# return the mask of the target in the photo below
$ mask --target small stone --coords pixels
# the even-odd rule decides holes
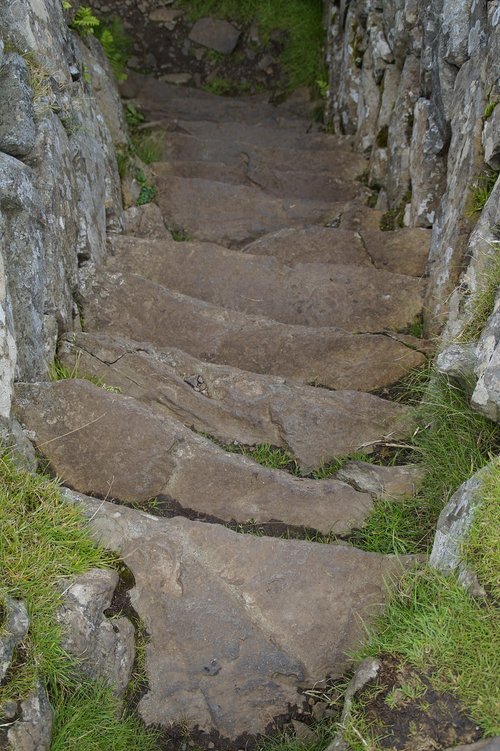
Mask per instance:
[[[202,18],[195,23],[188,37],[196,43],[224,54],[230,54],[235,49],[241,33],[233,25],[226,21],[209,18]]]
[[[26,607],[22,601],[7,597],[4,604],[5,615],[0,638],[0,682],[4,679],[10,665],[15,648],[22,640],[26,636],[29,626],[29,621]]]
[[[317,743],[318,739],[317,735],[306,723],[300,722],[296,720],[292,720],[292,725],[294,729],[296,738],[301,742],[305,744],[313,744]]]
[[[171,73],[161,76],[159,80],[164,81],[162,82],[178,85],[184,85],[190,82],[192,77],[190,73],[186,72],[180,72],[176,73]]]
[[[178,9],[158,8],[160,9],[155,10],[149,14],[149,19],[154,22],[161,24],[169,30],[173,30],[177,24],[178,20],[183,16],[183,11]]]

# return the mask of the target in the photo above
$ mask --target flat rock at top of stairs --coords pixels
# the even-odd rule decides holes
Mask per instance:
[[[381,270],[420,278],[424,276],[430,239],[428,231],[419,229],[403,229],[393,232],[353,230],[316,226],[302,228],[286,228],[267,235],[242,248],[243,252],[258,255],[272,255],[288,265],[296,265],[302,263],[330,263],[364,265],[372,265]]]
[[[318,129],[317,124],[312,124],[310,118],[305,118],[301,115],[297,116],[286,104],[277,106],[268,102],[268,95],[260,95],[241,97],[233,97],[219,96],[196,88],[171,84],[158,80],[151,76],[146,76],[128,70],[127,80],[120,84],[121,93],[127,99],[133,99],[150,121],[167,117],[194,120],[198,119],[217,122],[232,121],[247,123],[262,123],[275,124],[285,129],[301,129],[305,131],[310,127],[314,130]]]
[[[363,171],[366,165],[365,159],[354,153],[347,142],[337,142],[337,148],[325,150],[287,149],[283,139],[279,146],[273,148],[246,143],[241,137],[229,141],[224,139],[196,137],[186,133],[174,132],[164,132],[162,137],[163,153],[167,163],[173,161],[204,162],[239,167],[243,164],[255,171],[265,168],[282,172],[293,170],[311,174],[327,174],[339,179],[352,180]]]
[[[410,436],[414,426],[408,408],[366,393],[353,391],[333,391],[305,386],[276,377],[249,373],[233,368],[206,363],[178,350],[157,351],[145,344],[100,335],[77,334],[65,336],[57,356],[69,370],[101,379],[106,385],[121,389],[122,393],[140,400],[161,414],[169,415],[200,432],[207,433],[226,443],[234,441],[247,445],[266,443],[287,449],[297,460],[303,469],[317,468],[339,456],[348,455],[360,450],[370,452],[378,442],[400,440]]]
[[[372,391],[394,383],[407,374],[409,370],[426,362],[424,355],[400,342],[393,336],[365,334],[350,334],[339,329],[325,327],[319,328],[287,325],[262,317],[224,309],[168,289],[136,275],[103,273],[90,292],[84,311],[87,330],[124,336],[137,341],[147,341],[158,347],[176,347],[205,361],[228,365],[252,372],[283,376],[311,384],[337,389]],[[406,336],[405,341],[416,348],[420,341]]]
[[[225,54],[230,54],[235,48],[238,42],[241,32],[234,26],[226,20],[205,17],[197,20],[191,29],[189,35],[189,39],[194,42],[212,50]]]
[[[424,285],[421,280],[378,270],[370,266],[322,264],[304,264],[291,267],[284,265],[272,256],[256,256],[207,243],[179,242],[169,239],[144,239],[115,234],[111,239],[113,255],[107,265],[109,270],[139,275],[155,283],[225,308],[264,316],[287,324],[313,326],[335,326],[351,332],[378,332],[385,329],[402,330],[409,326],[422,311]]]
[[[219,162],[196,162],[171,160],[154,164],[154,173],[162,182],[176,176],[186,178],[198,178],[232,184],[253,185],[264,191],[267,195],[280,198],[295,197],[305,200],[318,201],[322,203],[348,201],[359,195],[359,184],[336,177],[325,172],[315,174],[310,171],[302,172],[292,169],[280,171],[267,167],[255,170],[246,164],[246,160],[242,159],[239,166],[228,166]]]
[[[309,201],[296,198],[279,198],[267,196],[258,186],[237,185],[197,178],[186,178],[171,176],[158,180],[158,203],[168,224],[184,228],[194,238],[223,244],[242,245],[268,232],[287,226],[300,226],[313,223],[324,223],[335,211],[335,206],[326,201]]]
[[[195,434],[179,422],[165,415],[161,416],[131,397],[109,392],[87,381],[66,380],[52,383],[20,384],[16,390],[16,415],[32,437],[36,446],[62,481],[79,492],[127,502],[147,503],[150,499],[161,497],[180,505],[182,509],[227,522],[282,523],[287,526],[311,528],[326,533],[346,534],[355,527],[361,526],[373,507],[371,495],[357,491],[347,484],[333,479],[317,480],[298,478],[279,470],[268,469],[243,456],[226,452],[209,440]]]
[[[244,747],[244,734],[264,734],[276,718],[305,701],[299,690],[328,678],[339,678],[350,665],[348,653],[361,645],[366,638],[366,627],[381,611],[390,594],[386,582],[397,579],[412,560],[363,552],[351,547],[241,535],[217,525],[199,523],[180,518],[165,521],[134,510],[66,492],[66,497],[83,505],[93,536],[102,544],[120,554],[135,577],[129,598],[150,636],[146,649],[147,690],[137,709],[147,725],[158,724],[167,729],[186,718],[204,732],[215,730],[235,748]]]

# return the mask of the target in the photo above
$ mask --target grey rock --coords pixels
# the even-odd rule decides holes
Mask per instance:
[[[500,293],[497,297],[494,310],[483,331],[477,347],[475,374],[477,378],[477,382],[471,398],[471,405],[493,421],[500,421]]]
[[[296,737],[299,742],[306,744],[312,744],[318,742],[318,736],[311,727],[304,723],[296,720],[292,720],[292,726]]]
[[[476,364],[476,344],[472,343],[464,344],[455,344],[449,345],[436,356],[436,367],[439,372],[448,376],[458,381],[465,387],[469,386],[474,377],[474,371]]]
[[[210,18],[202,18],[197,21],[192,28],[189,34],[189,38],[196,43],[224,54],[230,54],[235,48],[238,42],[240,35],[240,31],[227,21]]]
[[[118,582],[118,575],[115,571],[94,569],[79,576],[64,588],[64,599],[57,616],[63,627],[64,638],[61,645],[68,653],[78,659],[80,668],[94,680],[103,679],[113,685],[119,695],[123,695],[130,679],[135,656],[134,637],[134,626],[125,616],[111,619],[105,618],[104,611],[110,607],[115,589]]]
[[[33,96],[29,83],[29,76],[27,64],[21,56],[15,53],[9,53],[4,56],[0,69],[0,150],[13,156],[21,158],[26,156],[32,149],[35,143],[36,135],[35,113],[32,100]]]
[[[151,203],[141,206],[132,206],[124,211],[123,218],[123,230],[125,234],[129,234],[138,237],[165,238],[170,238],[171,234],[166,227],[159,207],[155,203]]]
[[[419,98],[415,104],[413,129],[410,150],[410,163],[412,190],[411,207],[411,226],[429,227],[433,225],[439,204],[439,200],[445,183],[445,164],[443,152],[445,145],[435,121],[434,105],[429,99]]]
[[[482,476],[487,470],[486,466],[459,487],[440,514],[429,562],[430,566],[446,574],[457,572],[460,581],[469,589],[471,585],[476,589],[478,589],[474,575],[463,562],[463,545],[473,522],[475,512],[480,501],[480,492],[482,481]]]
[[[409,465],[389,467],[381,466],[360,461],[352,461],[345,464],[336,474],[337,478],[350,484],[358,490],[369,493],[376,498],[395,499],[411,497],[415,495],[425,476],[425,471],[417,465]]]
[[[471,22],[471,9],[473,4],[472,0],[468,0],[458,3],[454,0],[443,0],[443,8],[442,12],[443,16],[442,30],[443,38],[443,57],[447,62],[459,67],[468,59],[469,33]]]
[[[45,688],[39,682],[35,691],[26,699],[20,702],[18,709],[20,717],[8,728],[7,735],[9,751],[49,751],[52,732],[53,714]]]
[[[383,581],[391,572],[398,576],[402,564],[395,559],[339,546],[325,546],[307,542],[240,535],[218,526],[178,518],[166,521],[135,511],[73,494],[86,511],[95,538],[124,557],[136,580],[130,596],[151,637],[145,658],[150,688],[139,704],[139,712],[147,724],[159,723],[164,727],[184,716],[204,730],[216,729],[231,740],[244,732],[262,733],[271,720],[297,702],[297,686],[342,674],[348,663],[346,653],[365,638],[362,622],[379,612],[387,595]]]
[[[15,648],[24,638],[28,632],[29,624],[29,620],[27,610],[25,604],[21,601],[7,597],[5,601],[0,604],[3,610],[3,617],[1,625],[0,640],[0,681],[3,680],[9,668]]]
[[[484,157],[485,161],[491,168],[496,170],[500,169],[500,106],[497,104],[493,112],[484,124],[482,136],[482,140],[484,151]]]

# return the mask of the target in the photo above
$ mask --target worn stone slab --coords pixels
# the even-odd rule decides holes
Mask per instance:
[[[360,233],[366,249],[377,268],[396,273],[419,277],[424,276],[428,259],[431,236],[431,230],[420,228],[405,228],[393,231],[367,230],[361,228]]]
[[[279,198],[267,196],[260,188],[250,185],[233,185],[206,179],[170,176],[164,179],[158,178],[158,203],[166,220],[171,224],[184,227],[193,238],[223,244],[242,245],[265,233],[287,226],[299,226],[310,223],[324,223],[331,214],[331,205],[327,202],[311,201],[293,198]]]
[[[335,229],[330,227],[313,226],[304,228],[285,228],[258,239],[243,248],[243,252],[255,255],[273,256],[289,266],[305,263],[370,265],[370,259],[359,234],[355,231]]]
[[[109,270],[137,274],[158,284],[225,308],[264,316],[286,324],[313,326],[337,326],[352,332],[377,332],[386,329],[401,330],[408,326],[422,312],[423,282],[414,278],[377,270],[368,266],[317,264],[303,264],[290,268],[272,257],[258,256],[227,249],[213,244],[190,242],[180,243],[170,239],[159,240],[116,236],[111,241],[114,256],[108,265]]]
[[[146,723],[168,727],[187,717],[190,723],[206,731],[215,730],[237,746],[242,733],[262,734],[275,718],[303,700],[296,689],[327,678],[341,676],[349,664],[348,652],[364,641],[366,624],[380,612],[388,596],[387,581],[400,573],[408,561],[360,551],[354,548],[240,535],[219,526],[178,518],[166,521],[136,511],[72,494],[72,500],[83,504],[94,537],[125,559],[136,580],[129,597],[151,637],[146,650],[146,668],[150,687],[137,708]]]
[[[175,418],[200,432],[209,433],[225,443],[234,441],[248,445],[267,443],[287,449],[304,469],[316,468],[338,456],[351,454],[360,450],[370,452],[379,441],[403,439],[412,433],[413,423],[407,408],[366,393],[353,391],[333,391],[305,386],[281,378],[248,373],[234,368],[206,363],[176,349],[158,351],[146,344],[99,335],[77,334],[65,337],[59,350],[59,358],[69,369],[82,375],[99,377],[106,385],[120,388],[123,393],[138,399],[157,411]]]
[[[424,363],[426,357],[391,336],[364,334],[349,334],[337,328],[292,326],[276,322],[266,318],[227,310],[167,289],[137,275],[104,274],[95,285],[85,307],[86,327],[91,331],[124,336],[137,341],[148,341],[159,348],[176,347],[200,359],[259,373],[287,377],[311,384],[337,389],[375,390],[396,382],[411,369]]]
[[[336,473],[336,477],[348,483],[360,491],[368,492],[378,499],[382,498],[395,500],[414,496],[422,482],[426,472],[421,466],[415,465],[389,466],[381,466],[361,461],[352,461],[347,463]]]
[[[86,381],[70,380],[51,383],[18,385],[15,412],[55,472],[68,485],[78,491],[127,502],[144,503],[159,496],[171,499],[183,508],[221,520],[241,523],[278,521],[286,525],[312,528],[326,533],[333,531],[343,534],[361,525],[372,509],[372,497],[336,480],[313,480],[298,478],[282,471],[266,469],[246,457],[226,452],[207,439],[197,435],[172,418],[159,415],[130,397],[111,393]]]
[[[230,54],[235,48],[238,42],[240,35],[240,31],[230,23],[224,20],[206,17],[198,20],[193,26],[189,34],[189,39],[194,42],[208,48],[224,54]]]

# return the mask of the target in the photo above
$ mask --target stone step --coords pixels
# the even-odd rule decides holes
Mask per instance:
[[[260,146],[244,141],[241,136],[230,140],[213,137],[209,139],[190,135],[186,133],[165,131],[161,130],[161,140],[165,162],[184,161],[200,163],[205,162],[240,168],[242,164],[256,174],[265,170],[274,170],[280,172],[288,172],[291,168],[300,172],[327,175],[340,179],[352,180],[362,173],[366,166],[366,160],[353,152],[345,137],[335,149],[310,150],[295,148],[291,150],[286,148],[286,142],[282,139],[279,145],[272,148],[265,144]],[[160,122],[153,130],[162,127]]]
[[[288,265],[314,262],[365,265],[372,264],[375,268],[393,273],[422,278],[425,273],[430,240],[429,230],[417,229],[403,229],[392,232],[383,232],[379,230],[365,230],[362,226],[357,230],[313,226],[305,228],[286,228],[262,237],[243,248],[243,252],[258,255],[274,256]]]
[[[328,327],[316,328],[283,324],[263,317],[227,310],[168,289],[136,275],[118,273],[112,274],[103,273],[90,292],[84,311],[86,330],[128,337],[137,341],[147,341],[160,348],[176,347],[200,359],[259,373],[282,376],[310,384],[336,389],[371,391],[393,384],[414,368],[425,363],[425,356],[411,346],[420,347],[420,341],[406,336],[404,345],[394,335],[350,334],[340,329]]]
[[[318,264],[301,264],[293,268],[283,265],[274,257],[258,256],[227,249],[213,244],[189,242],[180,243],[169,239],[143,239],[117,235],[112,238],[111,245],[114,254],[108,266],[110,270],[139,275],[158,284],[228,309],[264,316],[287,324],[319,327],[332,325],[354,332],[377,332],[387,329],[401,330],[409,326],[422,311],[424,286],[420,280],[379,270],[369,266]]]
[[[171,416],[200,432],[207,433],[226,443],[236,442],[246,445],[266,443],[287,449],[304,470],[315,469],[339,456],[349,455],[361,450],[369,454],[379,442],[401,440],[410,436],[414,426],[408,408],[366,393],[353,391],[333,391],[305,386],[280,378],[249,373],[234,368],[205,363],[179,350],[174,349],[158,351],[149,345],[101,335],[75,334],[63,338],[57,355],[69,371],[84,377],[93,376],[146,404],[157,412]]]
[[[327,201],[311,201],[295,198],[277,198],[266,195],[262,189],[253,185],[234,185],[207,179],[170,176],[158,180],[158,204],[167,223],[175,227],[183,227],[193,238],[225,245],[237,246],[247,243],[268,232],[288,226],[302,226],[316,223],[323,224],[336,214],[339,207]]]
[[[297,113],[295,108],[286,104],[276,106],[268,102],[269,94],[240,97],[219,96],[193,87],[170,84],[151,77],[130,71],[125,82],[120,84],[121,93],[126,99],[133,100],[147,118],[153,121],[163,118],[198,120],[220,122],[231,121],[256,124],[264,122],[286,129],[299,128],[304,131],[312,127],[316,131],[320,126],[311,123],[311,119]]]
[[[222,162],[195,161],[177,160],[173,159],[166,162],[156,162],[153,169],[159,181],[161,190],[164,183],[169,182],[173,177],[198,178],[236,185],[255,185],[270,196],[281,198],[297,198],[310,201],[329,202],[341,202],[353,199],[360,193],[359,183],[348,181],[324,172],[317,174],[307,171],[301,172],[296,170],[278,171],[268,167],[256,169],[246,164],[246,160],[242,159],[240,165],[228,167]]]
[[[137,708],[145,723],[169,729],[183,718],[207,733],[213,731],[229,741],[232,748],[244,748],[250,736],[266,734],[276,727],[274,721],[304,701],[298,690],[329,678],[337,679],[352,665],[348,655],[366,639],[366,628],[382,610],[390,594],[386,583],[396,580],[411,563],[410,557],[397,558],[359,551],[354,548],[236,534],[222,527],[178,518],[167,521],[130,509],[74,494],[65,493],[67,498],[82,505],[95,539],[125,560],[135,579],[129,597],[150,637],[146,647],[147,689]]]
[[[145,504],[152,499],[164,500],[173,513],[180,507],[186,513],[202,514],[214,520],[240,523],[273,523],[343,535],[362,525],[373,507],[372,495],[357,491],[347,484],[334,479],[318,480],[298,478],[279,470],[267,469],[244,456],[226,452],[207,439],[195,434],[176,420],[156,413],[131,397],[109,392],[84,380],[64,380],[59,382],[17,385],[15,414],[28,431],[37,449],[48,461],[52,470],[68,486],[80,492],[129,503]]]

